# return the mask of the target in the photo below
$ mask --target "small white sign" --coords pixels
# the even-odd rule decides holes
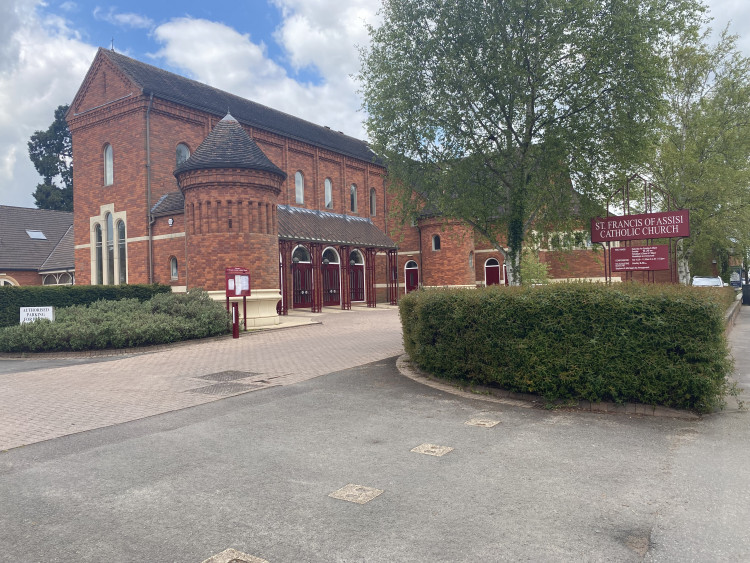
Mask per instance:
[[[47,307],[20,307],[20,322],[21,324],[34,321],[38,319],[48,319],[51,321],[55,321],[54,307],[51,306]]]

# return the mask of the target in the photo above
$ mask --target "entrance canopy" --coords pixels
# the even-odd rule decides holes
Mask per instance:
[[[376,248],[380,250],[396,249],[396,244],[367,218],[337,214],[283,205],[278,205],[278,233],[279,239],[316,243],[323,243],[356,247]]]

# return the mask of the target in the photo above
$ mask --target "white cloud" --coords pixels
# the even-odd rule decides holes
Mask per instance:
[[[335,80],[357,72],[359,68],[359,60],[357,47],[365,46],[369,40],[365,23],[375,24],[379,21],[376,12],[378,3],[371,0],[351,0],[344,5],[339,0],[272,0],[281,9],[284,21],[274,35],[286,51],[291,64],[297,69],[309,66],[315,66],[327,80]]]
[[[0,3],[0,20],[3,24],[4,48],[0,52],[0,204],[33,207],[32,191],[41,180],[28,157],[27,142],[35,130],[46,129],[51,123],[57,106],[71,102],[95,54],[95,48],[82,42],[63,19],[56,17],[40,18],[36,10],[42,1],[13,0]]]
[[[135,13],[118,13],[114,7],[110,7],[107,11],[98,6],[93,11],[94,18],[117,26],[134,28],[139,29],[149,29],[153,27],[154,23],[152,19]]]
[[[224,24],[198,19],[180,18],[159,26],[154,31],[154,36],[164,45],[155,56],[163,58],[173,67],[181,69],[192,78],[257,102],[308,120],[362,138],[362,116],[358,111],[360,104],[353,81],[345,74],[320,85],[302,84],[289,77],[284,68],[269,58],[263,43],[254,43],[249,35],[240,33]]]

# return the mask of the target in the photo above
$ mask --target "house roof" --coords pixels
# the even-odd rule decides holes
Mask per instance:
[[[237,121],[228,113],[214,128],[189,158],[180,164],[174,171],[175,176],[188,171],[205,169],[226,168],[235,168],[267,171],[286,178],[286,173],[273,164]]]
[[[300,241],[350,245],[392,249],[396,248],[396,244],[367,218],[337,214],[283,205],[279,205],[277,214],[278,220],[278,234],[280,239]]]
[[[27,270],[38,271],[44,266],[46,271],[74,270],[74,258],[72,237],[73,213],[67,212],[5,206],[0,206],[0,270]]]
[[[156,97],[220,116],[224,116],[229,110],[236,119],[242,123],[270,132],[285,136],[369,162],[375,161],[375,155],[365,142],[326,127],[318,125],[218,89],[147,64],[110,50],[100,48],[97,56],[105,56],[139,87],[144,95],[152,94]]]
[[[160,198],[152,208],[151,212],[154,217],[159,217],[174,214],[180,214],[184,213],[184,198],[182,193],[178,191],[179,192],[170,192],[160,197]]]

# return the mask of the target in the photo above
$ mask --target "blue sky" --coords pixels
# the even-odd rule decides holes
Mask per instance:
[[[359,69],[358,46],[366,46],[368,40],[365,23],[377,24],[378,0],[183,0],[176,2],[133,0],[116,3],[99,0],[0,0],[0,204],[34,207],[32,192],[41,180],[28,159],[26,143],[35,130],[48,128],[57,105],[71,102],[98,48],[113,45],[118,52],[363,139],[361,102],[353,76]],[[734,23],[730,30],[740,36],[740,49],[750,57],[750,0],[708,0],[716,28],[721,28],[731,19]]]

